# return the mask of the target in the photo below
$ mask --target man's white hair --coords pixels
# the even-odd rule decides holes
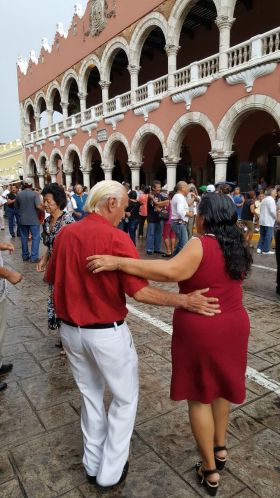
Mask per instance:
[[[97,183],[90,191],[85,205],[84,210],[90,213],[94,212],[98,213],[101,207],[106,203],[109,198],[113,198],[117,199],[119,205],[121,200],[127,193],[126,189],[119,182],[111,180],[104,180]]]

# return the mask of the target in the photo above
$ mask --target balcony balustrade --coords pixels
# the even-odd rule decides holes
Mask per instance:
[[[108,116],[116,114],[120,114],[131,108],[137,108],[141,105],[149,104],[154,101],[158,102],[170,92],[170,95],[185,92],[194,87],[209,84],[213,78],[227,76],[250,67],[263,64],[267,62],[280,59],[280,27],[259,35],[258,35],[244,42],[232,47],[226,52],[228,61],[228,68],[220,73],[219,70],[219,54],[213,55],[207,58],[193,63],[174,72],[174,87],[170,91],[168,87],[168,74],[138,87],[135,92],[136,98],[135,104],[132,103],[131,91],[115,97],[107,101],[105,105],[101,103],[88,109],[82,114],[81,112],[69,117],[64,121],[54,124],[49,127],[28,133],[25,140],[26,144],[34,144],[34,142],[39,141],[51,136],[57,135],[68,130],[74,130],[81,127],[84,123],[95,123]]]

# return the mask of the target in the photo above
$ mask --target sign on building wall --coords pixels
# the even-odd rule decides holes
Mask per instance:
[[[97,141],[100,142],[107,141],[108,139],[108,133],[106,129],[102,129],[102,130],[97,131]]]

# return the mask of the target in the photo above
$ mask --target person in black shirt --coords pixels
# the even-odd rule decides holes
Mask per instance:
[[[246,198],[242,208],[241,215],[242,224],[246,231],[245,232],[245,238],[248,242],[250,245],[250,247],[253,247],[252,243],[251,243],[255,228],[253,218],[254,220],[255,210],[255,205],[256,195],[254,191],[251,191],[246,194]]]
[[[16,196],[17,196],[19,190],[17,186],[13,185],[9,194],[7,194],[7,213],[9,228],[10,235],[14,238],[16,236],[15,233],[14,229],[15,223],[16,221],[17,229],[17,235],[19,238],[20,234],[20,227],[19,216],[17,211],[15,207]]]
[[[128,232],[135,246],[136,244],[136,232],[140,219],[139,211],[140,205],[140,204],[137,200],[137,192],[135,191],[131,191],[128,193],[129,203],[129,204],[125,211],[126,216],[128,221],[127,226],[128,224]]]
[[[154,253],[161,254],[162,230],[162,224],[159,215],[160,210],[169,204],[169,200],[161,194],[161,182],[157,180],[153,180],[151,187],[151,192],[149,195],[147,205],[147,218],[148,226],[147,231],[146,248],[146,252],[150,255]]]

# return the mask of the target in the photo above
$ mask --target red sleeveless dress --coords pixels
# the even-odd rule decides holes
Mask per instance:
[[[213,236],[205,235],[200,238],[203,249],[203,257],[197,272],[189,279],[179,283],[180,293],[188,293],[198,289],[209,288],[209,296],[218,297],[220,302],[221,314],[211,317],[195,314],[182,309],[175,310],[173,320],[171,400],[192,400],[208,404],[220,397],[236,404],[242,403],[245,398],[245,374],[247,362],[247,353],[250,325],[248,316],[242,304],[242,282],[231,279],[226,271],[224,257],[218,242]]]

